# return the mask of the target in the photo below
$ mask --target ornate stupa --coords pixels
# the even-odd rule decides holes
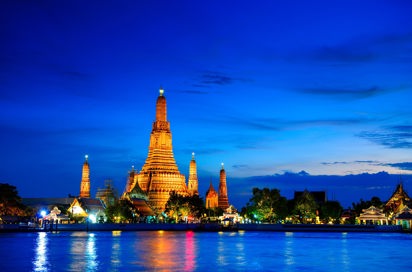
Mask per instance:
[[[198,195],[198,181],[196,164],[195,157],[195,153],[192,153],[192,160],[190,161],[189,172],[188,187],[188,191],[189,195]]]
[[[82,198],[90,198],[90,170],[88,160],[88,155],[85,155],[85,160],[82,169],[82,177],[80,187],[80,193],[79,197]]]
[[[209,188],[206,193],[206,208],[210,209],[219,207],[218,206],[218,194],[214,188],[211,180]]]
[[[229,208],[229,204],[227,192],[226,175],[225,168],[224,170],[224,165],[222,162],[222,168],[220,171],[220,179],[219,188],[218,205],[220,209],[221,207],[224,211],[225,210],[228,208]]]
[[[149,149],[147,158],[140,172],[135,177],[139,186],[147,195],[151,206],[155,209],[161,211],[165,209],[165,205],[170,196],[170,192],[174,191],[179,194],[187,195],[187,189],[185,181],[185,176],[179,172],[177,165],[175,161],[172,146],[172,136],[170,128],[170,124],[167,119],[167,107],[163,89],[161,89],[156,103],[156,118],[153,123],[152,130],[150,137]]]

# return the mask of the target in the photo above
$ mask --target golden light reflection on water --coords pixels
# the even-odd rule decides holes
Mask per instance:
[[[98,271],[98,260],[97,262],[98,257],[96,253],[96,239],[94,233],[80,232],[75,232],[71,235],[72,237],[72,244],[70,249],[72,257],[72,261],[70,265],[70,271]]]
[[[138,258],[135,264],[144,268],[157,271],[169,271],[172,269],[179,271],[191,271],[196,270],[197,249],[195,236],[196,234],[192,232],[183,232],[178,234],[171,232],[158,231],[147,233],[147,239],[136,239],[134,246],[136,254],[139,254]]]
[[[121,244],[120,239],[121,235],[121,231],[112,231],[113,240],[112,245],[111,257],[110,259],[113,270],[114,269],[119,266],[120,266],[121,262]]]
[[[117,230],[113,231],[112,230],[112,235],[113,237],[120,236],[121,236],[121,231],[119,230],[115,231]]]
[[[36,240],[35,259],[33,262],[33,270],[36,271],[47,271],[47,243],[48,239],[47,237],[47,233],[43,232],[39,232]]]

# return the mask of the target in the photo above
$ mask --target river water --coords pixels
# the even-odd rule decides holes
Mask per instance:
[[[0,271],[412,271],[411,251],[412,247],[412,235],[397,233],[331,233],[291,232],[194,232],[190,231],[184,232],[152,231],[130,232],[113,231],[113,232],[0,233]]]

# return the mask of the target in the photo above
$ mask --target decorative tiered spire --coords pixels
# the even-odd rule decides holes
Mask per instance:
[[[195,154],[193,151],[192,156],[192,160],[190,161],[189,174],[188,189],[188,193],[191,195],[198,195],[198,183],[197,170],[195,158]]]
[[[220,171],[220,178],[219,189],[218,204],[219,208],[226,209],[230,206],[229,205],[227,193],[226,174],[224,167],[224,165],[223,163],[221,164],[222,168]]]
[[[164,91],[161,87],[156,104],[156,118],[153,123],[152,130],[150,137],[149,150],[146,161],[138,175],[135,175],[135,179],[140,187],[148,196],[150,204],[156,209],[163,211],[171,191],[174,191],[179,194],[187,195],[187,187],[185,181],[185,176],[180,173],[174,158],[172,143],[172,136],[170,128],[170,124],[167,120],[167,106],[166,99],[164,95]]]
[[[85,155],[85,160],[82,169],[82,176],[80,190],[80,197],[83,198],[90,198],[90,170],[88,160],[88,155]]]

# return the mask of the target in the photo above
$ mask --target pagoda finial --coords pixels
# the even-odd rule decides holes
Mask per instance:
[[[88,155],[86,153],[85,158],[86,163],[88,160]]]
[[[192,152],[192,160],[196,159],[195,158],[195,154],[196,153]]]
[[[221,163],[222,169],[224,169],[224,163],[223,162]]]
[[[164,92],[164,90],[161,86],[159,90],[159,95],[162,96],[163,96]]]

